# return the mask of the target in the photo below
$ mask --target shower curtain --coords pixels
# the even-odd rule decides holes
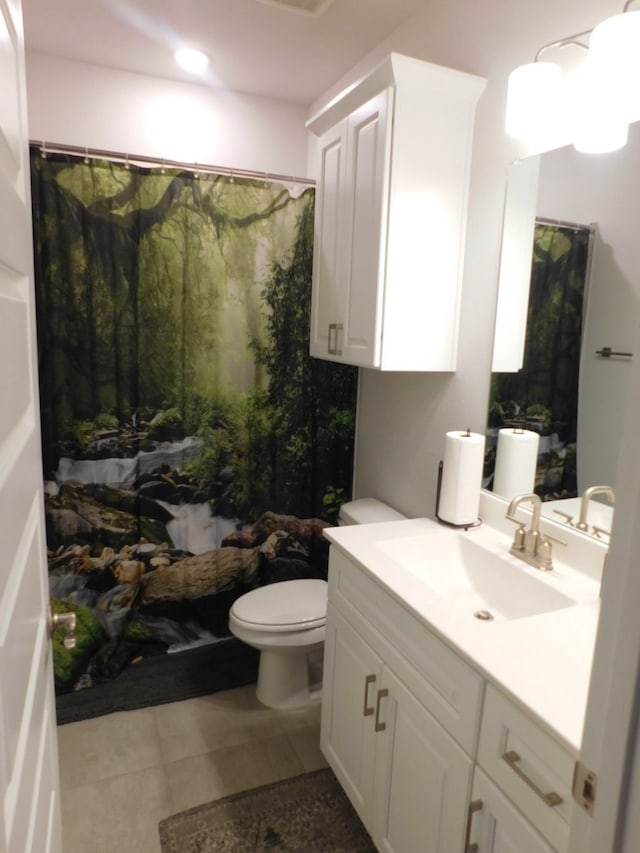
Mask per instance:
[[[76,649],[66,649],[59,637],[54,644],[56,691],[61,695],[110,682],[132,664],[207,645],[230,643],[227,618],[233,599],[257,585],[298,577],[326,577],[327,547],[321,529],[334,522],[340,503],[349,496],[352,473],[357,370],[308,357],[314,190],[294,198],[283,184],[169,168],[156,168],[43,152],[34,146],[31,153],[35,269],[46,527],[53,610],[75,610],[79,624]]]
[[[577,495],[576,452],[579,371],[583,317],[586,294],[591,232],[589,227],[540,221],[536,221],[523,365],[519,372],[492,375],[489,419],[490,439],[485,469],[486,486],[490,486],[495,458],[495,438],[500,427],[521,426],[540,433],[540,447],[535,490],[544,500]]]

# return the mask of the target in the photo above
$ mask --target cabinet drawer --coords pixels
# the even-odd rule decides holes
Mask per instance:
[[[330,553],[329,586],[329,599],[343,614],[421,702],[470,755],[474,754],[477,737],[484,679],[433,634],[382,587],[333,546]]]
[[[530,718],[493,687],[487,686],[478,751],[478,763],[558,851],[565,851],[568,846],[572,805],[572,786],[575,758]]]
[[[472,801],[468,817],[470,849],[477,844],[477,850],[483,853],[499,853],[499,851],[517,851],[517,853],[554,853],[554,848],[547,842],[477,766],[474,773]]]

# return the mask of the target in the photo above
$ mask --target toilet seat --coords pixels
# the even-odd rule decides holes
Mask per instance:
[[[327,582],[319,579],[298,579],[271,584],[248,592],[235,601],[229,614],[233,620],[249,629],[275,632],[305,631],[322,626],[326,623],[327,601]]]

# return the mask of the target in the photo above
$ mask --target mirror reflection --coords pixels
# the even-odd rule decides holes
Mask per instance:
[[[628,145],[620,151],[605,155],[585,155],[569,147],[539,155],[535,169],[526,161],[511,167],[537,182],[537,197],[527,203],[527,192],[507,198],[502,259],[500,301],[508,289],[526,294],[526,335],[517,364],[493,374],[489,407],[485,488],[494,489],[495,459],[499,430],[515,426],[540,437],[533,479],[533,490],[543,498],[544,514],[605,539],[610,530],[622,416],[628,392],[628,375],[640,295],[640,245],[635,228],[640,212],[640,125],[631,125]],[[496,336],[497,351],[504,343],[504,335],[519,323],[513,311],[505,313],[500,323],[500,306]],[[514,263],[513,217],[513,204],[520,204],[518,228],[528,228],[526,241],[520,241]],[[518,263],[525,273],[518,282]]]

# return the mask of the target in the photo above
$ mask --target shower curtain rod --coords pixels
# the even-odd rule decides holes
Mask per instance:
[[[69,154],[89,158],[106,160],[145,167],[163,167],[189,170],[197,173],[225,175],[231,177],[247,178],[261,180],[267,180],[285,183],[304,184],[310,186],[315,186],[315,180],[309,178],[243,169],[209,165],[196,162],[189,163],[167,159],[117,152],[101,149],[51,143],[44,141],[30,140],[30,145],[39,148],[44,157],[49,153]]]
[[[546,217],[536,217],[535,221],[537,224],[555,226],[567,228],[577,231],[580,230],[586,230],[592,232],[596,229],[593,224],[589,224],[589,225],[550,218]]]

